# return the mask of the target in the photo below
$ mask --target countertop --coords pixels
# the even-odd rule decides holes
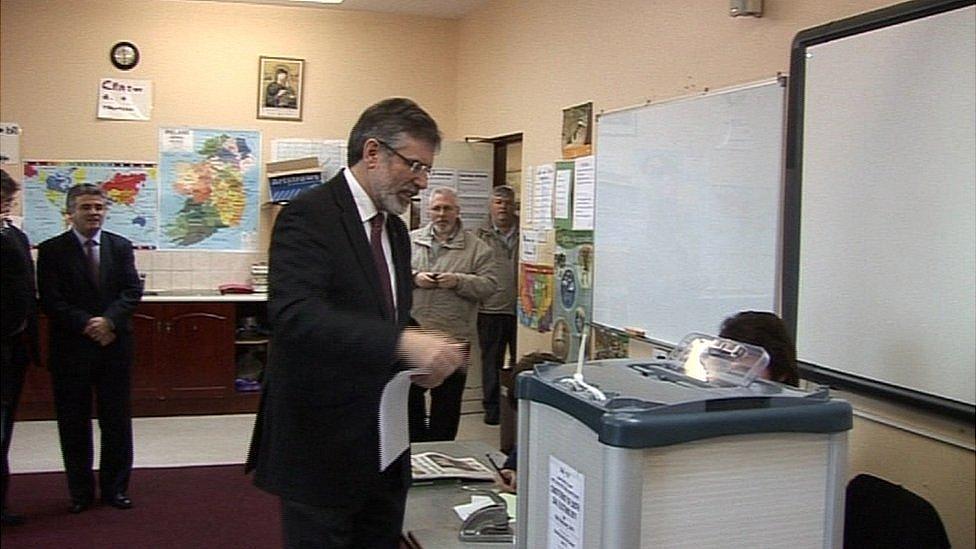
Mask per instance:
[[[180,302],[262,302],[267,300],[267,293],[237,294],[221,294],[217,289],[148,289],[143,292],[142,301],[151,303]]]

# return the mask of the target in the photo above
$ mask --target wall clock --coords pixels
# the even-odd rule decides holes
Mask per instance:
[[[120,70],[129,70],[133,68],[138,64],[140,57],[137,47],[132,42],[122,41],[113,45],[110,51],[110,59],[113,65]]]

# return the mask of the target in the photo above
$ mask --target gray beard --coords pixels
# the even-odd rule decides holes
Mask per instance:
[[[406,211],[407,205],[402,203],[396,193],[391,194],[383,193],[379,197],[379,205],[382,210],[395,215],[401,215]]]

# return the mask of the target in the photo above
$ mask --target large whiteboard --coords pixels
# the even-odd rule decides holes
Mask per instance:
[[[672,345],[692,331],[716,334],[722,319],[741,310],[777,310],[778,253],[782,184],[785,88],[780,80],[771,80],[726,90],[607,113],[598,117],[594,247],[594,322],[616,328],[636,327],[645,330],[647,338]]]
[[[861,16],[861,30],[831,38],[832,28],[810,29],[798,35],[793,72],[801,68],[805,79],[793,81],[797,88],[790,133],[798,144],[793,152],[787,227],[799,233],[787,239],[788,255],[796,254],[795,268],[784,281],[785,314],[796,323],[798,359],[814,366],[968,405],[970,415],[976,399],[976,7],[970,6],[933,13],[912,14],[897,7]],[[960,3],[942,2],[953,9]]]

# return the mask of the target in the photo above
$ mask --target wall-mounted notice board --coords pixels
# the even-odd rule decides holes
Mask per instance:
[[[644,330],[647,338],[659,343],[674,344],[691,331],[716,334],[723,319],[740,310],[778,310],[778,254],[781,211],[785,97],[785,79],[780,78],[698,95],[609,112],[597,117],[594,303],[594,322],[618,329],[634,327]]]
[[[909,2],[800,32],[794,41],[791,64],[784,244],[783,312],[788,324],[794,326],[803,376],[916,403],[972,419],[976,394],[976,8],[973,1],[926,0]]]

